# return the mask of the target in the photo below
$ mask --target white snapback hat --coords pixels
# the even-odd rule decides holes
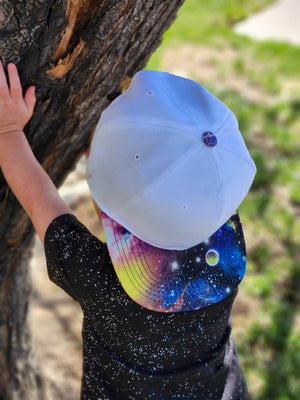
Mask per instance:
[[[155,262],[151,261],[154,253],[179,254],[207,242],[231,217],[248,192],[256,172],[255,164],[251,158],[239,131],[237,119],[227,106],[196,82],[164,72],[142,70],[135,75],[129,88],[109,105],[102,114],[93,138],[87,169],[87,180],[93,197],[102,211],[110,254],[119,278],[125,290],[137,303],[157,311],[173,311],[177,300],[164,302],[161,297],[169,298],[172,291],[182,296],[182,289],[187,294],[186,281],[179,284],[177,293],[173,284],[169,287],[172,276],[158,271],[158,265],[162,263],[161,257],[154,257]],[[151,256],[143,267],[134,265],[137,258],[146,257],[143,253],[135,254],[132,262],[132,242],[135,246],[151,249]],[[203,292],[198,301],[193,293],[193,303],[182,302],[179,310],[195,308],[211,303],[208,294],[203,302]],[[175,260],[169,272],[177,276],[174,282],[179,282],[177,265]],[[238,265],[245,267],[245,253]],[[224,293],[214,297],[219,299],[229,293],[224,288]],[[212,258],[220,259],[220,253],[216,250]],[[167,292],[161,296],[162,284]],[[237,215],[234,220],[241,230]],[[143,295],[147,281],[147,296]],[[124,241],[126,247],[120,245],[120,241]],[[212,259],[205,254],[205,260]],[[114,235],[118,230],[118,240]],[[234,246],[233,241],[228,248]]]

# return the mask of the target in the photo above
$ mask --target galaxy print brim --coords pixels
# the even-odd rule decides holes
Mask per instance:
[[[150,310],[161,312],[177,312],[198,309],[218,302],[235,290],[244,276],[246,267],[246,253],[243,232],[239,217],[236,213],[206,241],[186,250],[166,250],[155,247],[139,239],[102,212],[102,220],[105,232],[107,244],[112,262],[121,285],[128,295],[138,304]]]

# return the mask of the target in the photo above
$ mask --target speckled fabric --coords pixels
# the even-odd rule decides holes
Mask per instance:
[[[231,335],[230,312],[237,290],[218,303],[196,310],[166,313],[148,310],[137,304],[125,293],[118,280],[110,260],[106,246],[90,233],[74,216],[68,214],[57,217],[50,225],[45,236],[45,249],[49,278],[80,303],[84,314],[83,331],[83,370],[81,400],[139,400],[154,399],[243,400],[247,398],[247,390]]]

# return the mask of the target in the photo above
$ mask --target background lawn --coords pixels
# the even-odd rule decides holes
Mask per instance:
[[[188,77],[197,81],[214,93],[233,110],[239,121],[241,130],[258,170],[252,189],[239,210],[246,238],[248,253],[247,273],[241,285],[233,316],[233,332],[238,348],[241,362],[252,400],[300,400],[300,314],[299,310],[300,270],[300,127],[300,47],[278,42],[257,42],[233,32],[233,24],[271,2],[270,0],[206,0],[186,0],[179,13],[176,21],[165,35],[163,43],[149,61],[147,68],[164,70]]]

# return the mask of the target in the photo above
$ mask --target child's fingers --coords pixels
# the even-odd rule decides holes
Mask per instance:
[[[1,59],[0,62],[0,93],[1,95],[5,95],[9,94],[9,92],[6,78],[2,63]]]
[[[10,93],[12,98],[21,98],[23,93],[22,90],[22,88],[19,76],[16,65],[12,63],[9,63],[7,67],[9,79],[10,87]]]
[[[30,113],[32,114],[33,112],[36,100],[35,92],[35,88],[34,86],[30,86],[26,91],[24,98],[25,103]]]

